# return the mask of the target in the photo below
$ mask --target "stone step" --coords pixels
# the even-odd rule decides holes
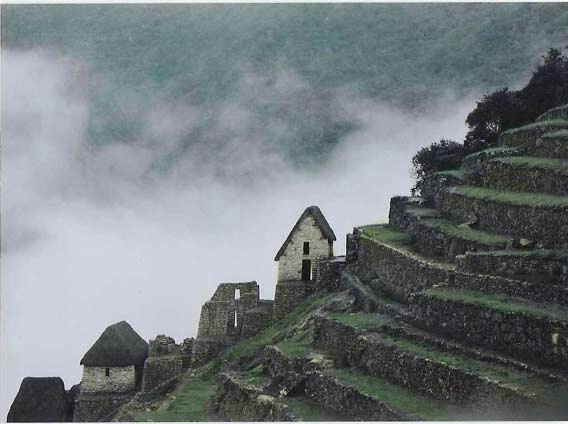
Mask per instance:
[[[407,388],[391,383],[382,378],[364,373],[356,369],[338,368],[330,368],[321,373],[314,374],[309,377],[306,384],[306,396],[312,401],[343,414],[348,413],[351,421],[388,421],[449,420],[457,409],[446,403],[427,397]]]
[[[337,367],[356,367],[368,375],[380,377],[391,383],[411,389],[438,400],[445,401],[477,411],[508,406],[514,409],[521,405],[530,405],[533,409],[546,401],[548,393],[565,387],[566,382],[529,372],[476,359],[454,352],[449,352],[426,343],[400,335],[394,336],[381,330],[381,321],[383,317],[373,314],[375,323],[369,322],[369,317],[358,317],[354,319],[354,314],[335,314],[328,318],[320,318],[320,327],[315,340],[316,344],[334,355]],[[370,329],[361,329],[366,326]]]
[[[543,193],[560,196],[568,196],[568,159],[555,159],[526,156],[514,156],[512,157],[503,157],[489,160],[484,163],[479,172],[480,181],[483,186],[498,190]]]
[[[412,236],[386,224],[361,228],[357,266],[357,274],[366,287],[378,298],[387,298],[391,301],[409,303],[413,294],[426,288],[438,286],[448,286],[478,291],[482,293],[513,296],[568,305],[568,291],[566,285],[537,282],[527,282],[498,276],[484,275],[458,271],[456,265],[439,259],[433,259],[418,252]],[[401,310],[402,305],[393,308],[392,314],[405,315],[406,311]],[[368,309],[376,308],[377,300],[369,299]],[[381,310],[386,311],[385,305],[381,305]],[[355,289],[355,295],[363,290]]]
[[[568,197],[534,193],[501,191],[483,187],[467,186],[458,186],[439,191],[434,198],[434,204],[436,208],[455,218],[470,221],[474,221],[479,229],[517,238],[524,238],[533,241],[540,247],[550,248],[568,246]]]
[[[534,250],[509,250],[486,252],[469,252],[462,256],[457,257],[458,270],[467,273],[474,273],[497,276],[523,281],[547,284],[557,284],[568,288],[568,250],[553,250],[538,249]]]
[[[539,140],[534,144],[526,147],[525,150],[526,154],[543,157],[563,159],[568,158],[568,130],[562,130],[558,131],[543,134]]]
[[[404,303],[408,302],[412,293],[442,282],[449,280],[451,272],[455,269],[455,265],[425,257],[415,250],[414,237],[387,224],[379,225],[360,227],[359,245],[357,265],[358,269],[357,274],[374,293],[380,296],[385,295],[397,301]]]
[[[509,147],[506,146],[502,147],[496,147],[490,148],[473,153],[465,157],[462,162],[462,167],[464,174],[468,177],[478,174],[484,163],[489,160],[501,157],[510,157],[524,154],[524,149],[520,147]]]
[[[566,105],[560,106],[552,109],[539,116],[536,120],[538,122],[542,121],[557,120],[568,120],[568,104]]]
[[[457,255],[462,255],[466,252],[470,251],[474,252],[478,251],[501,250],[513,245],[512,238],[470,228],[467,224],[458,221],[445,218],[440,211],[422,206],[421,199],[405,197],[392,197],[390,203],[389,224],[401,230],[412,233],[415,237],[417,249],[423,254],[434,257],[438,257],[450,262],[454,262]]]
[[[533,361],[544,366],[568,369],[568,308],[550,303],[538,303],[507,296],[492,295],[466,290],[446,288],[433,288],[414,295],[410,309],[416,320],[422,327],[438,334],[485,348],[503,352],[521,360]]]
[[[520,147],[524,149],[526,154],[532,155],[536,155],[536,152],[540,152],[539,156],[543,155],[548,158],[547,150],[542,150],[540,145],[542,137],[546,134],[568,129],[568,121],[564,120],[549,120],[545,121],[541,121],[518,128],[503,132],[499,137],[499,146]],[[568,159],[568,156],[563,157]]]

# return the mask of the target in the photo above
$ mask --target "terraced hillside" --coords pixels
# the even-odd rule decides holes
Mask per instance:
[[[548,112],[534,124],[501,134],[499,147],[469,156],[460,169],[431,175],[422,197],[396,197],[391,200],[389,223],[357,227],[347,238],[347,269],[342,273],[339,291],[314,294],[287,316],[257,336],[237,344],[217,360],[184,376],[167,400],[141,402],[123,409],[118,419],[157,420],[229,419],[234,420],[367,420],[568,419],[568,199],[566,180],[568,176],[568,105]]]

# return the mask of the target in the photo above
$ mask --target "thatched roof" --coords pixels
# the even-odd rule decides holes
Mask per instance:
[[[326,219],[321,211],[318,206],[310,206],[305,210],[296,223],[290,232],[287,238],[278,252],[275,258],[277,262],[286,249],[292,238],[294,234],[298,229],[303,220],[308,216],[312,216],[320,229],[325,238],[326,238],[330,241],[335,241],[336,237],[334,233]]]
[[[107,367],[118,366],[142,365],[148,354],[148,345],[146,341],[140,337],[125,320],[107,327],[95,343],[87,352],[82,359],[80,365],[91,366]]]

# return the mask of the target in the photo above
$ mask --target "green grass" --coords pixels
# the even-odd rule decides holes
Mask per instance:
[[[532,257],[550,259],[554,260],[555,259],[559,260],[568,258],[568,250],[558,250],[538,249],[533,250],[506,250],[484,251],[476,252],[475,255],[480,256],[504,256],[517,257],[521,256],[526,257]]]
[[[518,205],[535,206],[560,207],[564,207],[568,206],[568,196],[556,196],[537,193],[512,192],[504,191],[500,191],[482,187],[466,186],[458,186],[453,189],[455,193],[460,193],[466,196],[479,199],[484,199],[507,203]]]
[[[432,227],[436,228],[450,236],[463,239],[468,240],[487,245],[499,245],[506,244],[509,240],[509,238],[504,236],[499,235],[480,230],[473,229],[466,226],[463,227],[456,223],[446,219],[438,218],[432,218],[434,219],[424,220],[423,223]]]
[[[441,288],[432,288],[422,292],[429,296],[446,300],[459,302],[476,305],[502,312],[526,314],[541,317],[549,317],[564,320],[568,320],[568,313],[561,309],[555,308],[551,305],[546,308],[533,305],[530,302],[499,295],[487,294],[466,290],[456,290]]]
[[[536,128],[553,126],[562,127],[568,127],[568,121],[560,119],[552,119],[554,120],[539,121],[520,127],[508,130],[503,132],[502,134],[511,134],[522,131]]]
[[[559,130],[561,131],[550,132],[543,135],[542,138],[561,138],[568,139],[568,130]]]
[[[310,352],[316,351],[311,345],[311,340],[287,340],[280,343],[276,346],[287,356],[297,358],[303,358]]]
[[[525,168],[541,168],[553,170],[568,174],[568,159],[556,159],[536,157],[518,156],[514,156],[512,157],[506,157],[493,159],[493,160],[502,162]]]
[[[207,421],[206,411],[208,399],[212,396],[216,389],[215,380],[221,368],[221,360],[216,360],[194,371],[194,375],[185,377],[183,382],[176,388],[173,394],[175,397],[165,408],[150,412],[142,412],[135,414],[134,421],[184,422],[182,421]]]
[[[150,412],[142,412],[135,415],[135,421],[206,421],[206,403],[216,389],[215,379],[221,368],[222,360],[229,361],[246,358],[252,358],[266,346],[272,344],[273,338],[287,331],[332,297],[334,293],[324,296],[316,294],[311,296],[288,314],[286,318],[277,322],[256,336],[242,341],[228,350],[224,356],[196,370],[194,376],[186,377],[174,392],[175,399],[170,402],[165,408]],[[249,380],[250,384],[260,383],[263,377],[261,369],[256,368],[242,374],[243,378]]]
[[[288,406],[290,411],[296,416],[304,421],[343,421],[346,419],[333,412],[323,408],[315,403],[303,398],[293,397],[295,398],[286,398],[282,400]]]
[[[435,172],[434,171],[433,175],[447,176],[454,177],[461,180],[465,177],[465,170],[461,169],[454,169],[452,170],[447,170]]]
[[[363,234],[364,235],[372,239],[397,245],[407,245],[411,244],[415,240],[411,234],[403,232],[388,224],[381,224],[379,225],[368,226],[362,228]]]
[[[324,372],[335,377],[339,380],[352,386],[371,397],[386,402],[396,410],[416,415],[423,418],[428,419],[446,420],[449,418],[447,407],[444,403],[420,395],[408,389],[390,383],[379,377],[369,375],[360,371],[345,369],[329,369]]]
[[[392,322],[393,321],[389,318],[379,314],[359,313],[352,313],[348,314],[344,313],[333,312],[328,314],[328,317],[349,326],[366,330],[378,330],[384,325]]]
[[[402,337],[397,337],[386,334],[380,331],[382,324],[388,323],[388,320],[376,314],[337,314],[330,314],[330,317],[350,326],[367,330],[373,332],[377,332],[386,343],[391,344],[417,355],[442,363],[495,380],[521,387],[528,392],[538,392],[543,390],[547,383],[544,379],[535,378],[525,373],[516,371],[489,363],[437,350],[430,345]]]
[[[261,351],[265,346],[273,344],[273,339],[277,336],[285,332],[303,319],[334,295],[330,294],[323,296],[320,294],[315,294],[308,298],[294,309],[283,319],[274,323],[274,324],[254,337],[242,341],[230,348],[224,358],[230,361],[243,357],[251,358]]]
[[[253,385],[259,387],[264,385],[269,379],[264,369],[264,366],[261,364],[250,370],[240,373],[239,380],[240,380],[248,384]]]
[[[513,147],[503,146],[501,147],[494,147],[482,150],[471,154],[466,156],[464,160],[470,159],[474,159],[477,157],[485,155],[490,157],[495,156],[501,156],[518,153],[520,149],[517,147]]]

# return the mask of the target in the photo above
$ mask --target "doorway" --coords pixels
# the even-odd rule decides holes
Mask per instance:
[[[307,259],[306,260],[302,260],[302,268],[301,273],[302,277],[302,281],[310,281],[312,272],[311,260]]]

